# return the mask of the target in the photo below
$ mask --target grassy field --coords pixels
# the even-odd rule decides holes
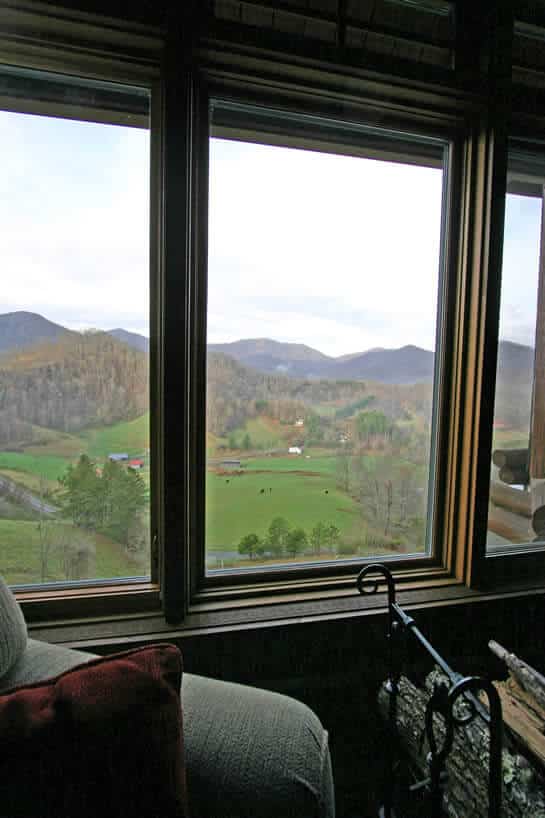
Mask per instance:
[[[38,490],[40,477],[45,477],[51,487],[57,487],[58,477],[62,476],[69,464],[75,462],[83,452],[100,463],[104,461],[111,452],[125,452],[130,456],[142,455],[149,447],[149,413],[146,414],[132,421],[84,431],[78,436],[50,432],[43,444],[26,447],[24,452],[0,452],[0,471],[20,483],[32,490]]]
[[[40,542],[38,526],[36,522],[0,519],[0,562],[3,574],[9,584],[21,584],[41,581],[40,568]],[[117,543],[101,535],[95,535],[91,537],[95,547],[95,554],[92,563],[92,576],[83,578],[107,578],[127,576],[144,573],[146,569],[142,567],[146,560],[136,561],[128,557],[123,547]],[[81,537],[81,531],[66,522],[51,523],[51,533],[52,541],[65,542],[77,537]],[[46,581],[58,581],[66,578],[63,572],[61,548],[52,548],[51,556],[48,561]]]
[[[33,438],[36,442],[24,447],[25,453],[35,455],[40,457],[45,456],[55,456],[69,458],[74,458],[84,451],[86,445],[84,441],[78,436],[52,430],[41,430],[45,433]]]
[[[240,539],[249,532],[264,536],[272,519],[278,516],[284,517],[292,527],[303,527],[309,535],[313,526],[320,521],[335,524],[341,532],[341,536],[350,537],[361,527],[358,506],[352,499],[336,488],[334,476],[324,468],[322,473],[317,472],[314,476],[297,474],[295,469],[290,468],[291,460],[283,458],[285,468],[281,471],[281,463],[277,462],[275,469],[264,473],[254,474],[249,468],[246,474],[234,476],[207,474],[207,499],[206,538],[209,549],[236,550]]]
[[[98,460],[106,458],[111,452],[124,452],[132,456],[142,455],[143,451],[149,449],[149,412],[136,419],[125,423],[120,423],[83,432],[81,438],[87,446],[86,450],[90,457]]]
[[[56,455],[47,455],[39,456],[34,454],[15,452],[4,452],[0,451],[0,472],[6,470],[11,472],[26,473],[36,476],[43,476],[50,481],[55,481],[64,473],[67,463],[67,459]]]
[[[292,528],[302,527],[309,537],[316,523],[333,524],[340,530],[340,542],[361,547],[367,534],[375,534],[361,517],[359,503],[337,488],[338,458],[329,448],[308,449],[304,455],[241,456],[243,474],[208,472],[206,490],[206,541],[208,550],[236,552],[241,538],[250,532],[265,537],[272,518],[284,517]],[[84,431],[78,436],[61,434],[44,437],[43,445],[30,447],[24,452],[0,452],[0,471],[37,494],[40,490],[41,477],[45,478],[47,488],[52,491],[58,488],[58,479],[83,451],[100,465],[111,452],[125,452],[130,456],[142,456],[149,448],[149,413],[133,421]],[[38,523],[0,517],[0,564],[12,583],[40,581]],[[98,535],[93,535],[96,550],[92,577],[114,577],[146,573],[147,567],[131,560],[121,545]],[[248,434],[255,445],[287,446],[286,439],[294,430],[262,417],[251,419],[236,435]],[[62,559],[57,555],[51,559],[51,579],[63,579]],[[52,523],[66,541],[71,527],[66,521]],[[149,471],[147,467],[140,474],[149,486]],[[375,544],[373,554],[389,551]],[[208,445],[216,446],[220,439],[207,439]],[[367,456],[368,463],[383,455]],[[81,535],[79,529],[72,529],[74,536]]]
[[[295,455],[248,458],[242,462],[246,471],[259,471],[264,470],[274,472],[311,472],[323,475],[334,475],[336,470],[336,457],[333,455],[322,455],[318,454],[306,456]]]
[[[232,434],[238,446],[241,447],[244,436],[248,434],[251,441],[252,447],[275,448],[287,445],[285,442],[287,437],[291,436],[295,430],[293,426],[283,426],[279,422],[267,417],[258,416],[247,421],[245,426],[234,430]]]
[[[82,452],[87,454],[101,464],[111,452],[127,452],[129,456],[142,455],[149,446],[149,413],[133,421],[85,431],[78,436],[52,432],[40,436],[41,444],[27,447],[24,452],[0,452],[0,472],[36,494],[44,487],[51,492],[59,488],[58,478],[64,474],[68,465],[75,462]],[[12,518],[11,507],[6,507],[5,514],[0,513],[0,565],[2,572],[12,584],[41,582],[40,543],[37,522]],[[149,570],[149,555],[136,561],[130,556],[122,545],[99,534],[87,533],[85,537],[90,538],[95,547],[90,566],[91,576],[82,578],[107,578],[147,574]],[[64,520],[49,523],[53,539],[64,543],[76,541],[84,535]],[[63,570],[62,547],[55,547],[49,560],[46,582],[67,579]],[[148,484],[149,480],[148,468],[141,475]]]

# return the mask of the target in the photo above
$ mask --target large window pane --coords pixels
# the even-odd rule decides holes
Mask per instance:
[[[149,144],[148,91],[45,74],[2,69],[0,76],[0,146],[3,159],[0,175],[0,213],[3,277],[0,298],[0,571],[12,585],[149,576],[149,412],[148,389],[149,288]]]
[[[506,205],[499,336],[499,347],[495,401],[487,545],[490,551],[505,551],[509,546],[533,543],[545,539],[536,524],[542,514],[545,473],[542,462],[544,421],[543,340],[545,328],[544,297],[540,260],[542,237],[542,210],[544,173],[543,163],[536,157],[514,153],[510,156]]]
[[[399,557],[427,552],[433,439],[433,391],[440,262],[443,168],[443,145],[361,130],[347,133],[338,124],[307,118],[295,121],[279,112],[231,111],[220,103],[213,110],[210,150],[206,522],[206,562],[208,570],[260,568],[368,557]]]

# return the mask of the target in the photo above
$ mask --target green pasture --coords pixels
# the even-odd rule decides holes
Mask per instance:
[[[313,476],[304,476],[288,471],[280,472],[276,470],[260,474],[249,473],[229,477],[208,473],[207,478],[206,498],[207,502],[206,525],[207,548],[223,550],[236,550],[240,539],[249,532],[264,537],[271,521],[274,517],[284,517],[292,527],[303,527],[309,536],[312,528],[319,521],[336,525],[344,537],[353,537],[360,525],[358,504],[336,488],[334,475],[324,473]]]
[[[265,470],[275,472],[295,472],[299,471],[310,472],[323,475],[334,475],[336,471],[336,456],[311,455],[308,457],[304,455],[281,456],[253,457],[241,461],[247,471]]]
[[[68,462],[65,458],[53,455],[37,455],[24,452],[8,452],[0,451],[0,471],[6,471],[22,473],[26,472],[32,475],[45,477],[49,481],[55,481],[64,474]],[[19,482],[23,482],[22,478]]]
[[[242,447],[242,442],[246,434],[249,435],[252,447],[266,447],[271,448],[286,445],[285,440],[286,436],[290,436],[294,429],[292,426],[283,426],[267,417],[257,416],[259,417],[249,419],[244,426],[235,429],[229,437],[234,436],[238,447]]]
[[[317,404],[312,406],[312,410],[318,415],[325,418],[334,418],[339,407],[336,403],[324,403],[322,404]]]
[[[40,457],[45,456],[53,456],[64,457],[72,459],[77,457],[85,450],[86,446],[85,442],[78,436],[53,430],[45,429],[38,427],[34,427],[34,435],[33,442],[29,445],[24,447],[25,453],[35,455]]]
[[[40,565],[40,539],[38,526],[36,522],[0,519],[0,571],[9,584],[20,584],[41,582]],[[147,573],[146,563],[149,564],[149,557],[138,562],[128,556],[121,545],[101,535],[85,532],[85,537],[94,542],[95,550],[93,576],[84,578],[113,578]],[[65,579],[62,567],[62,547],[55,547],[55,543],[68,543],[71,536],[81,539],[82,531],[65,522],[50,523],[51,555],[48,560],[46,581],[61,581]]]

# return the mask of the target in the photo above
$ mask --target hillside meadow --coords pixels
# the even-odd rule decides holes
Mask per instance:
[[[392,553],[387,547],[381,547],[381,529],[374,530],[370,522],[363,519],[359,502],[337,486],[338,457],[329,448],[308,448],[303,455],[268,455],[253,451],[215,450],[215,466],[208,469],[206,481],[206,541],[209,551],[236,553],[241,539],[252,532],[265,539],[271,520],[282,516],[292,528],[304,528],[308,538],[317,522],[338,527],[340,541],[348,552],[366,554]],[[126,452],[130,457],[145,456],[149,449],[149,412],[134,420],[85,430],[76,435],[50,433],[42,446],[32,446],[21,452],[0,452],[0,472],[37,494],[45,487],[51,494],[59,487],[58,479],[84,452],[99,464],[112,452]],[[24,543],[25,560],[17,559],[13,572],[23,578],[22,565],[38,565],[36,530],[27,520],[1,520],[0,535],[12,551],[17,541]],[[238,439],[248,434],[255,445],[272,444],[287,450],[286,436],[293,434],[293,430],[264,416],[250,420],[235,433]],[[97,540],[96,576],[121,576],[135,571],[122,546],[104,538]],[[240,474],[221,466],[221,455],[241,460]],[[149,485],[149,470],[147,466],[140,475]],[[370,465],[382,456],[370,455],[366,458]],[[248,563],[240,558],[240,565]]]
[[[301,476],[296,470],[263,472],[249,469],[247,473],[235,476],[208,474],[206,489],[207,504],[206,525],[207,544],[210,549],[235,550],[242,537],[252,532],[264,538],[272,518],[284,517],[293,528],[302,527],[310,534],[312,527],[319,521],[336,525],[345,537],[360,526],[358,505],[346,495],[336,489],[334,480],[330,476],[317,474]]]
[[[40,535],[38,523],[34,521],[0,519],[0,534],[2,573],[9,584],[22,584],[42,582]],[[145,575],[150,571],[142,562],[131,558],[120,544],[99,534],[87,535],[91,542],[92,553],[90,562],[91,572],[87,578],[107,578],[140,575]],[[63,547],[52,547],[47,561],[46,582],[66,580],[66,575],[63,568]],[[51,528],[47,536],[52,543],[66,543],[81,538],[81,532],[66,522],[50,523]]]

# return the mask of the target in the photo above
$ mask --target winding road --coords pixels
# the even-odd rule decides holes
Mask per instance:
[[[38,496],[32,493],[28,488],[24,487],[7,477],[0,474],[0,496],[5,496],[36,512],[51,515],[57,513],[59,509],[51,504],[43,500]]]

